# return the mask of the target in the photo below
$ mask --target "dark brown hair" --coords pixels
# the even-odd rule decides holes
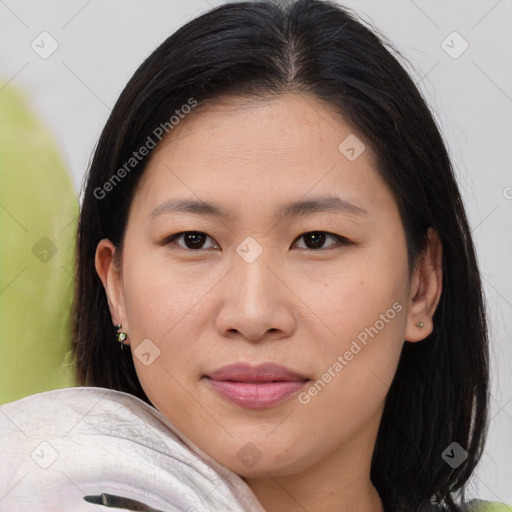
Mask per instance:
[[[340,114],[368,141],[377,157],[378,170],[397,200],[405,233],[411,270],[425,246],[427,228],[431,226],[438,232],[443,246],[443,290],[434,318],[434,331],[422,342],[404,344],[396,375],[388,393],[372,460],[371,477],[387,511],[415,511],[431,501],[442,503],[450,510],[460,510],[456,494],[464,500],[464,487],[482,454],[488,419],[488,340],[484,300],[470,228],[442,136],[424,99],[399,60],[400,56],[383,37],[357,20],[354,14],[334,3],[318,0],[300,0],[279,6],[269,2],[240,2],[223,5],[193,19],[165,40],[139,67],[122,92],[99,139],[87,177],[79,223],[77,245],[77,283],[74,310],[74,347],[78,384],[123,390],[149,402],[138,381],[130,351],[120,352],[103,287],[94,266],[96,245],[103,238],[109,238],[120,250],[131,200],[151,152],[119,180],[111,180],[159,126],[192,97],[200,103],[223,96],[235,95],[262,99],[292,91],[310,93]],[[454,469],[442,459],[442,452],[455,441],[467,451],[467,459]],[[106,194],[98,193],[110,179],[113,185]]]

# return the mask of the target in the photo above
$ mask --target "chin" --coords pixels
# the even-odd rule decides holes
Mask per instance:
[[[299,473],[306,470],[314,464],[313,456],[309,457],[306,455],[299,460],[295,458],[297,454],[293,454],[293,457],[290,456],[285,459],[277,460],[275,455],[271,453],[262,451],[260,459],[256,453],[251,461],[251,457],[243,453],[243,447],[234,459],[226,460],[218,460],[218,462],[243,478],[253,479],[254,478],[283,477]]]

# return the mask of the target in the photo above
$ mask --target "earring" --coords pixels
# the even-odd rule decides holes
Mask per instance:
[[[425,325],[424,324],[423,322],[417,322],[416,326],[417,325],[420,329],[421,328]]]
[[[123,332],[118,332],[116,335],[117,341],[121,344],[121,348],[122,350],[124,346],[124,342],[127,338],[127,333]],[[116,326],[116,330],[118,331],[122,328],[122,324],[117,324]]]

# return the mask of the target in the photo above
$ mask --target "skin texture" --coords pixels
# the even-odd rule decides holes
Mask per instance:
[[[161,353],[148,367],[134,355],[136,371],[149,400],[200,448],[245,479],[268,512],[303,511],[383,511],[382,504],[369,476],[371,458],[388,388],[394,376],[404,341],[418,342],[432,332],[432,318],[441,293],[442,244],[432,229],[427,251],[412,275],[408,275],[405,236],[394,197],[377,173],[370,145],[352,162],[337,148],[348,135],[355,133],[345,121],[311,96],[290,93],[264,101],[244,101],[238,98],[204,107],[180,122],[154,152],[134,195],[119,261],[113,260],[115,249],[107,238],[98,243],[95,265],[105,287],[114,324],[122,323],[132,354],[143,340],[150,339]],[[332,379],[304,404],[296,395],[268,409],[249,410],[228,402],[211,389],[204,375],[232,362],[275,362],[310,377],[312,385],[330,369]],[[287,202],[336,195],[368,210],[366,215],[326,212],[280,219],[279,208]],[[191,213],[162,213],[150,219],[151,211],[172,197],[214,202],[231,211],[232,217],[204,216]],[[338,372],[331,369],[366,327],[377,326],[378,331]],[[250,264],[237,253],[236,248],[250,235],[264,251]],[[158,244],[168,236],[186,231],[199,231],[207,234],[197,249],[182,236],[166,245]],[[350,243],[343,244],[330,234],[316,247],[304,233],[319,231],[345,237]],[[251,450],[260,459],[249,468],[242,455]],[[376,324],[384,313],[388,321]],[[394,305],[396,315],[386,314]]]

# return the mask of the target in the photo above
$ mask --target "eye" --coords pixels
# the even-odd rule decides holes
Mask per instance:
[[[159,245],[167,245],[175,243],[180,247],[186,250],[196,250],[213,248],[218,250],[220,247],[212,238],[203,232],[195,231],[187,231],[172,235],[163,240]],[[346,245],[350,243],[345,237],[322,231],[312,231],[299,236],[296,240],[303,238],[306,242],[304,249],[315,250],[322,249],[327,238],[331,237],[336,242],[327,246],[328,249],[337,245]],[[213,240],[214,244],[206,248],[204,244],[207,239]],[[184,245],[175,242],[182,238]]]
[[[178,233],[167,238],[163,241],[162,245],[167,245],[172,243],[176,240],[182,238],[185,244],[185,247],[179,244],[178,245],[184,249],[188,249],[193,250],[202,249],[206,239],[214,240],[203,232],[195,231],[188,231],[186,232]],[[205,247],[208,248],[221,248],[218,244],[214,243],[213,247]]]
[[[333,247],[337,245],[345,245],[349,243],[347,239],[338,235],[321,231],[314,231],[303,234],[296,239],[298,240],[302,238],[306,241],[306,245],[305,249],[310,249],[315,250],[320,248],[325,242],[326,238],[330,237],[334,239],[339,244],[330,244],[327,248]]]

